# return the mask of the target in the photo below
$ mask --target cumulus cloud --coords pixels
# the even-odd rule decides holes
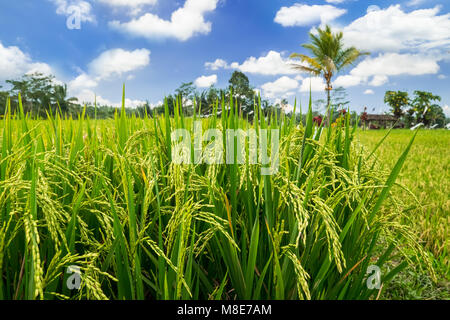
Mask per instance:
[[[242,72],[247,73],[270,76],[283,75],[293,75],[297,73],[296,80],[301,80],[304,78],[298,73],[302,71],[294,69],[292,61],[283,53],[271,50],[265,56],[255,57],[251,56],[241,63],[237,62],[233,62],[230,64],[226,61],[222,59],[217,59],[213,62],[206,62],[205,67],[210,70],[227,69],[236,69]]]
[[[290,63],[289,59],[284,57],[281,53],[274,51],[269,51],[266,56],[262,56],[258,58],[252,56],[247,59],[241,64],[235,62],[231,64],[231,68],[238,69],[243,72],[265,75],[283,75],[295,74],[299,72],[294,69]]]
[[[173,12],[171,16],[170,20],[165,20],[154,14],[147,13],[139,17],[128,22],[112,21],[109,24],[112,29],[138,37],[143,37],[149,39],[160,39],[173,38],[181,41],[185,41],[198,34],[208,34],[211,30],[211,22],[205,21],[205,14],[214,11],[217,6],[218,0],[186,0],[184,6]]]
[[[110,50],[104,52],[90,63],[89,66],[90,73],[102,79],[108,78],[115,75],[120,76],[125,73],[145,67],[150,63],[150,51],[146,49],[139,49],[132,51],[128,51],[119,48]]]
[[[76,91],[77,92],[87,88],[93,88],[97,87],[98,83],[98,81],[94,79],[86,73],[82,73],[74,79],[70,81],[68,86],[70,90]]]
[[[358,76],[350,75],[342,75],[344,76],[339,76],[333,83],[334,86],[337,87],[343,87],[345,88],[360,85],[362,81],[362,78]]]
[[[285,27],[302,26],[308,26],[313,25],[318,23],[323,24],[330,22],[343,15],[347,12],[347,10],[338,8],[334,6],[330,5],[311,5],[301,4],[297,3],[290,7],[282,7],[277,13],[274,21],[280,24]]]
[[[52,74],[52,68],[47,64],[42,62],[34,61],[29,55],[25,53],[19,48],[15,46],[11,46],[7,47],[0,42],[0,80],[14,79],[23,75],[24,74],[29,74],[37,72],[49,75]]]
[[[326,84],[323,78],[321,77],[311,77],[303,80],[300,88],[300,92],[310,92],[322,92],[326,89]]]
[[[287,114],[292,113],[294,110],[294,106],[288,103],[283,103],[282,99],[278,98],[274,100],[274,105],[279,105],[283,111]]]
[[[428,0],[411,0],[407,2],[406,5],[409,6],[418,6],[426,2]]]
[[[408,54],[386,53],[384,54],[380,54],[376,57],[367,59],[358,64],[356,68],[351,71],[351,74],[359,76],[384,75],[390,76],[401,75],[415,75],[434,74],[438,72],[440,68],[435,59],[421,54]]]
[[[87,89],[83,89],[82,91],[78,92],[76,96],[80,103],[92,103],[96,102],[98,106],[99,105],[105,105],[112,106],[118,108],[122,106],[122,101],[112,101],[101,96],[96,94],[93,90]],[[126,108],[135,108],[144,105],[147,101],[125,98],[125,104]]]
[[[383,85],[389,81],[389,76],[397,76],[406,75],[415,76],[429,74],[437,74],[440,68],[436,60],[436,58],[419,54],[383,53],[385,54],[380,54],[376,57],[370,57],[360,63],[352,70],[351,70],[349,75],[340,76],[334,81],[334,85],[337,86],[350,87],[362,84],[368,84],[375,87]]]
[[[364,91],[364,94],[367,95],[374,95],[375,93],[372,89],[368,89]]]
[[[212,70],[225,69],[229,68],[229,66],[227,62],[225,60],[221,59],[217,59],[213,62],[206,62],[205,65],[206,68]]]
[[[154,5],[159,1],[157,0],[97,0],[100,2],[110,6],[110,7],[117,8],[126,8],[127,10],[126,12],[133,16],[137,16],[137,15],[141,14],[142,10],[144,6]]]
[[[437,6],[433,8],[416,10],[409,12],[403,11],[400,5],[394,5],[385,9],[373,10],[369,10],[366,15],[354,21],[349,25],[343,28],[345,44],[357,46],[360,50],[399,52],[403,50],[426,51],[439,49],[444,50],[450,48],[450,13],[439,15],[441,7]]]
[[[217,83],[218,79],[217,75],[213,74],[215,75],[207,76],[202,76],[196,79],[194,82],[195,85],[200,88],[208,88],[213,85]]]
[[[296,80],[286,76],[284,76],[272,82],[269,82],[262,85],[261,87],[264,92],[264,96],[270,99],[277,97],[286,97],[295,94],[295,89],[297,89],[300,83]]]
[[[445,117],[450,117],[450,107],[447,105],[446,104],[443,108],[444,114],[447,116]]]
[[[372,86],[377,87],[381,86],[387,83],[388,83],[389,79],[388,76],[384,75],[374,75],[372,79],[369,84]]]
[[[80,102],[94,102],[95,97],[98,104],[102,104],[116,106],[120,106],[121,103],[110,101],[100,96],[96,96],[95,89],[102,80],[109,80],[113,78],[122,76],[130,72],[138,70],[146,66],[150,63],[150,51],[146,49],[138,49],[133,51],[129,51],[119,48],[105,51],[96,58],[91,61],[88,65],[88,72],[83,72],[68,83],[68,87],[70,94],[76,96]],[[135,107],[143,104],[144,101],[127,99],[126,102],[127,107]]]
[[[137,7],[145,5],[154,5],[159,1],[157,0],[100,0],[98,1],[107,4],[111,6],[134,7]]]
[[[414,76],[429,74],[438,74],[440,67],[438,63],[449,59],[448,52],[450,48],[450,13],[440,15],[441,7],[437,6],[433,8],[416,10],[405,12],[400,5],[393,5],[384,9],[377,6],[369,6],[365,15],[342,28],[344,35],[344,40],[347,45],[355,45],[358,49],[371,51],[373,56],[367,58],[358,64],[349,74],[340,76],[334,81],[334,86],[350,87],[360,85],[368,85],[376,87],[384,85],[389,82],[389,77],[405,75]]]

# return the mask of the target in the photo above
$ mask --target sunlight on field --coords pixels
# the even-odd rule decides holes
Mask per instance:
[[[417,137],[397,182],[408,188],[417,199],[398,187],[396,192],[407,205],[408,215],[411,222],[426,248],[432,252],[435,258],[435,266],[441,274],[449,278],[449,260],[448,256],[450,245],[449,233],[450,217],[450,130],[421,130]],[[389,170],[393,167],[399,154],[404,148],[413,134],[411,130],[393,130],[383,144],[376,153],[380,160],[380,164]],[[386,130],[374,131],[358,131],[358,138],[363,144],[371,149],[380,141],[387,132]]]

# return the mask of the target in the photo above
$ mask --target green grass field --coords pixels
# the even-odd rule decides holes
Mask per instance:
[[[183,128],[188,134],[195,133],[196,116],[185,119],[181,106],[177,104],[174,117],[169,116],[167,105],[165,115],[145,118],[127,117],[124,109],[112,120],[93,120],[80,115],[80,119],[63,119],[58,113],[47,120],[30,120],[20,109],[18,114],[7,113],[0,126],[0,299],[348,299],[411,298],[419,295],[428,298],[445,298],[445,284],[448,268],[446,228],[448,224],[448,200],[444,197],[448,186],[448,167],[444,168],[448,153],[444,154],[448,132],[419,132],[418,136],[408,131],[395,131],[380,145],[375,144],[383,138],[384,132],[362,132],[350,125],[349,115],[341,119],[341,125],[326,130],[313,124],[311,103],[305,126],[295,124],[293,119],[272,114],[266,120],[259,105],[255,106],[253,122],[245,120],[233,105],[218,118],[218,103],[211,118],[200,120],[201,129],[220,129],[215,139],[199,143],[204,150],[219,147],[232,152],[231,163],[206,163],[207,153],[203,153],[199,164],[177,164],[172,131]],[[271,146],[279,140],[279,149],[259,150],[270,158],[279,155],[279,167],[270,175],[264,175],[267,164],[238,163],[237,137],[227,140],[225,131],[239,129],[245,131],[254,129],[261,147],[264,135]],[[196,138],[187,140],[194,147],[186,154],[188,159],[196,158]],[[416,198],[394,184],[400,174],[400,182],[411,188]],[[250,159],[250,146],[246,142],[242,151],[244,159]],[[408,273],[431,282],[427,289]],[[374,268],[380,268],[379,281],[369,276]],[[80,274],[80,287],[76,287],[75,266]],[[428,154],[425,147],[433,151],[426,164],[422,161]]]
[[[409,191],[396,187],[396,193],[403,203],[403,209],[407,214],[407,218],[403,223],[412,225],[419,236],[421,243],[430,253],[438,279],[437,285],[433,285],[428,276],[423,274],[417,274],[417,270],[404,271],[403,277],[399,278],[394,295],[407,298],[449,298],[450,267],[449,262],[450,236],[449,238],[450,213],[450,130],[421,130],[417,137],[401,172],[399,176],[398,183],[406,187]],[[376,153],[379,160],[380,169],[390,170],[394,165],[399,154],[408,143],[414,133],[409,130],[393,130]],[[384,130],[361,131],[358,134],[358,139],[361,143],[369,148],[373,148],[388,131]]]

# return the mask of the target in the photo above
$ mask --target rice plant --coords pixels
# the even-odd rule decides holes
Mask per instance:
[[[400,206],[400,210],[405,212],[403,223],[411,225],[420,238],[420,242],[424,247],[429,252],[438,277],[438,285],[448,292],[450,277],[450,262],[448,256],[450,245],[448,226],[450,225],[450,201],[448,195],[450,191],[450,173],[448,160],[450,153],[448,146],[450,142],[450,132],[443,130],[423,130],[418,136],[412,148],[401,173],[398,178],[399,183],[408,188],[397,188],[395,205]],[[406,144],[411,134],[411,130],[394,130],[375,154],[378,158],[379,170],[390,170],[395,163],[395,157],[397,150]],[[386,132],[380,131],[360,131],[356,134],[363,145],[372,148]],[[417,291],[421,291],[424,285],[418,281]],[[423,278],[415,273],[414,277]],[[434,295],[435,291],[428,294]],[[431,283],[426,287],[432,287]]]
[[[404,213],[395,206],[390,210],[381,210],[386,200],[392,198],[392,189],[413,143],[415,135],[399,157],[391,172],[377,170],[375,157],[354,141],[357,126],[351,127],[348,113],[341,121],[342,125],[326,129],[313,123],[310,100],[305,125],[297,124],[294,118],[264,114],[259,101],[255,101],[254,115],[251,121],[244,117],[236,103],[216,101],[211,118],[201,120],[202,129],[269,131],[268,141],[275,139],[271,130],[279,132],[279,169],[274,175],[262,175],[262,165],[246,163],[174,164],[172,131],[181,128],[193,133],[200,109],[190,118],[184,117],[182,101],[176,101],[175,114],[171,117],[167,106],[165,115],[140,118],[126,115],[124,97],[122,110],[111,121],[90,119],[82,112],[76,120],[58,113],[48,113],[48,120],[32,119],[23,112],[19,97],[19,111],[12,114],[9,102],[1,129],[0,190],[0,299],[350,299],[375,299],[396,274],[423,251],[412,231],[401,223]],[[384,271],[384,263],[396,261],[399,254],[407,259],[381,276],[381,289],[370,289],[367,282],[369,266],[378,266]],[[75,290],[69,286],[72,266],[76,266],[82,280]],[[219,138],[225,152],[230,146],[225,135]],[[250,152],[246,141],[243,155],[248,160]],[[192,138],[191,158],[195,156],[195,142]],[[200,146],[204,150],[213,142],[209,141]],[[237,158],[237,144],[232,144]]]

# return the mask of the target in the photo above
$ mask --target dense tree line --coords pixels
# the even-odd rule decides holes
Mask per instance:
[[[34,116],[46,117],[46,112],[50,111],[54,112],[58,109],[63,113],[67,113],[71,111],[73,107],[77,105],[77,99],[72,97],[68,97],[67,84],[58,83],[53,76],[46,75],[39,73],[25,74],[19,80],[5,80],[6,84],[10,86],[10,89],[6,91],[0,91],[0,110],[2,114],[4,113],[7,99],[9,97],[13,111],[17,109],[19,96],[20,94],[24,112],[30,113]]]
[[[384,101],[390,107],[390,111],[395,117],[401,121],[408,127],[415,124],[422,123],[426,126],[438,125],[438,127],[442,127],[448,122],[441,106],[436,103],[441,101],[441,97],[430,92],[421,91],[415,90],[412,99],[407,92],[401,91],[386,91]]]
[[[113,118],[117,108],[106,105],[95,105],[91,103],[84,103],[73,97],[68,97],[67,85],[59,83],[51,76],[36,73],[28,74],[17,80],[7,80],[6,84],[11,88],[5,91],[0,90],[0,114],[4,114],[8,97],[10,98],[12,111],[14,113],[18,106],[18,98],[20,93],[24,111],[34,117],[46,118],[48,112],[54,113],[59,111],[63,114],[77,116],[85,105],[87,115],[92,118]],[[192,82],[184,83],[165,99],[170,113],[174,113],[176,103],[182,103],[184,113],[187,117],[193,114],[195,105],[197,114],[206,116],[212,114],[214,106],[218,103],[218,113],[222,112],[222,103],[228,107],[231,97],[243,114],[251,116],[255,102],[258,98],[247,76],[243,72],[235,71],[230,78],[228,87],[223,89],[212,86],[200,92]],[[135,108],[126,108],[127,113],[142,117],[164,113],[165,105],[151,106],[148,101]],[[262,100],[261,103],[265,112],[280,112],[281,105],[271,105],[268,100]]]
[[[89,103],[85,104],[68,95],[67,85],[57,82],[54,77],[37,73],[25,75],[19,79],[5,81],[10,90],[3,90],[0,85],[0,114],[3,115],[8,97],[10,98],[12,111],[17,110],[19,93],[25,111],[33,117],[46,118],[48,112],[54,113],[58,111],[76,118],[85,105],[88,117],[97,119],[113,118],[117,108],[112,106]],[[176,103],[182,104],[184,115],[192,116],[195,108],[197,114],[205,116],[211,115],[217,103],[219,116],[222,111],[222,104],[228,108],[231,97],[242,113],[252,119],[254,104],[259,102],[259,98],[246,75],[239,71],[235,71],[230,78],[226,88],[217,88],[213,86],[201,91],[192,82],[184,83],[165,99],[170,113],[174,113]],[[390,112],[407,126],[423,122],[427,127],[436,124],[441,128],[448,122],[442,108],[436,102],[442,101],[440,97],[429,92],[416,91],[411,99],[406,91],[386,91],[384,102],[392,108]],[[348,110],[350,105],[347,94],[344,88],[340,87],[331,91],[330,106],[332,122],[338,119],[342,110]],[[127,113],[141,117],[164,113],[164,104],[152,107],[148,101],[135,108],[126,108]],[[284,99],[276,104],[262,98],[261,103],[265,115],[276,113],[279,117],[289,103]],[[314,116],[324,118],[323,114],[327,108],[327,100],[320,99],[313,102],[316,108],[321,111],[314,111]],[[351,121],[353,125],[357,119],[357,112],[352,112]],[[296,117],[298,122],[302,121],[302,116],[298,113]],[[288,114],[293,112],[289,109]]]

